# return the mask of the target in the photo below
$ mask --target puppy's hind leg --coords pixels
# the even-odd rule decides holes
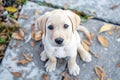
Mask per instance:
[[[43,50],[40,55],[41,56],[41,60],[44,61],[46,61],[48,58],[46,53],[45,50]]]
[[[92,60],[90,53],[85,50],[81,44],[81,42],[78,46],[78,50],[77,48],[79,55],[80,55],[82,60],[86,62],[91,62]]]

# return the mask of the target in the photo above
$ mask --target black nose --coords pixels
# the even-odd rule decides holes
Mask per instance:
[[[62,44],[63,40],[62,38],[56,38],[55,41],[57,44]]]

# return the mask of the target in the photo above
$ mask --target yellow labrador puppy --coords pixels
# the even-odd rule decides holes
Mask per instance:
[[[79,16],[72,12],[68,10],[63,10],[57,9],[50,12],[48,12],[43,15],[39,18],[38,17],[37,23],[39,28],[43,33],[42,39],[44,46],[44,51],[40,54],[42,60],[45,61],[47,58],[48,60],[45,66],[46,67],[46,71],[50,72],[55,70],[57,62],[56,57],[60,58],[69,57],[68,64],[69,73],[73,75],[78,75],[80,70],[80,69],[76,62],[77,51],[78,51],[83,61],[88,62],[89,62],[93,59],[91,59],[91,55],[83,48],[81,44],[81,40],[77,31],[77,30],[81,30],[82,31],[89,37],[90,35],[88,31],[84,27],[80,26],[80,20]]]

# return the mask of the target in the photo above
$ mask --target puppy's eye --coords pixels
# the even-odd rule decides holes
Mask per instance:
[[[65,29],[69,27],[69,25],[68,24],[64,24],[64,27]]]
[[[53,30],[54,29],[53,25],[49,25],[48,28],[48,29]]]

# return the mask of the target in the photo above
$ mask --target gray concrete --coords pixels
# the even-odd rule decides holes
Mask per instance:
[[[118,0],[99,0],[101,1],[95,0],[56,0],[58,1],[54,0],[33,0],[36,1],[43,1],[41,2],[45,1],[54,5],[60,5],[58,6],[64,7],[64,5],[68,5],[68,8],[73,9],[75,9],[79,11],[82,11],[88,14],[91,14],[91,12],[94,13],[92,12],[96,13],[94,15],[94,17],[105,20],[106,21],[115,23],[120,24],[120,17],[119,19],[120,15],[119,13],[120,11],[120,1]],[[114,6],[115,6],[117,5],[119,6],[113,9],[110,8]]]
[[[34,47],[31,47],[29,42],[31,41],[30,32],[31,32],[30,29],[31,24],[35,22],[34,21],[33,19],[36,17],[37,19],[37,16],[34,16],[34,13],[36,9],[40,9],[40,15],[47,11],[52,10],[51,8],[40,6],[30,2],[29,2],[25,5],[24,5],[22,10],[21,13],[25,15],[25,14],[29,16],[29,18],[28,20],[20,19],[18,20],[22,27],[26,32],[25,39],[25,41],[20,41],[19,40],[20,44],[18,47],[12,48],[12,49],[8,46],[7,50],[6,50],[4,58],[0,67],[0,80],[42,80],[42,75],[45,73],[47,73],[44,66],[45,62],[42,62],[39,55],[42,50],[43,50],[43,46],[41,42],[42,41],[36,42]],[[117,38],[120,33],[120,29],[119,32],[112,34],[114,35],[110,35],[107,33],[102,33],[101,35],[105,36],[108,39],[109,43],[109,47],[107,48],[105,48],[99,44],[96,38],[97,37],[99,28],[106,23],[100,21],[94,20],[88,20],[87,22],[82,24],[83,25],[91,32],[92,32],[96,35],[95,36],[92,43],[91,49],[100,55],[100,58],[96,59],[97,58],[92,57],[92,62],[88,63],[86,63],[81,60],[80,59],[78,55],[77,60],[77,62],[79,65],[81,69],[80,71],[80,75],[76,76],[80,79],[78,80],[93,80],[94,77],[97,77],[93,70],[95,66],[103,66],[103,67],[105,70],[106,74],[106,78],[112,78],[112,80],[116,80],[120,79],[120,68],[117,68],[116,65],[120,60],[120,48],[119,50],[120,44],[120,38]],[[59,74],[65,70],[67,69],[65,67],[67,63],[66,60],[59,59],[58,62],[57,68],[55,72],[49,73],[48,74],[50,78],[50,80],[61,80],[62,78],[62,76],[58,76],[55,74]],[[19,65],[19,67],[16,63],[18,60],[23,58],[22,53],[24,52],[33,57],[33,61],[24,66],[23,65]],[[10,73],[13,72],[21,72],[23,76],[19,77],[15,77]],[[14,45],[17,40],[12,39],[9,44],[10,46]],[[82,37],[82,39],[85,38],[82,33],[79,34],[84,37]],[[74,76],[71,76],[71,80],[73,77]],[[13,60],[14,59],[16,60]]]

